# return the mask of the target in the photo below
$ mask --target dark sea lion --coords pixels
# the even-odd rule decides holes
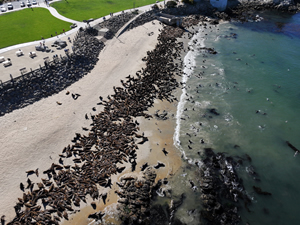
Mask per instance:
[[[91,202],[91,205],[94,210],[96,210],[96,208],[97,206],[95,202]]]
[[[33,170],[28,170],[27,172],[26,170],[27,176],[34,174],[36,172]]]
[[[1,218],[1,225],[5,225],[5,220],[6,222],[5,218],[5,215],[2,215]]]
[[[166,157],[168,153],[168,150],[167,152],[165,148],[163,148],[162,151]]]
[[[140,168],[141,168],[141,171],[143,171],[148,167],[148,163],[143,164]]]
[[[264,195],[273,195],[270,193],[265,191],[261,191],[263,190],[259,187],[253,186],[254,191],[259,194]]]
[[[20,188],[24,193],[24,184],[22,183],[20,183]]]
[[[155,169],[159,169],[161,167],[165,167],[165,164],[158,162],[158,164],[154,166]]]

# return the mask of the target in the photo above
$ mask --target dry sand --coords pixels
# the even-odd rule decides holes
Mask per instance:
[[[99,96],[105,97],[113,93],[113,86],[121,86],[120,80],[131,74],[132,75],[146,65],[141,59],[145,56],[147,51],[152,50],[157,42],[158,30],[162,26],[156,21],[155,25],[148,23],[123,34],[117,39],[115,38],[106,42],[106,47],[101,51],[98,62],[92,72],[60,93],[39,101],[22,109],[16,110],[0,118],[0,142],[1,146],[0,153],[0,171],[1,175],[0,182],[0,193],[1,197],[0,214],[5,214],[8,222],[15,216],[13,207],[18,197],[22,197],[22,192],[19,187],[20,182],[26,183],[27,178],[25,171],[38,168],[40,172],[39,179],[34,175],[29,176],[32,181],[37,182],[43,176],[42,172],[50,167],[53,162],[57,164],[62,149],[69,144],[76,132],[84,134],[82,127],[89,127],[91,120],[85,120],[85,114],[93,114],[92,107],[96,107],[98,113],[102,108],[96,105],[99,100]],[[173,146],[172,138],[174,129],[172,120],[158,122],[162,134],[155,126],[154,122],[144,120],[140,126],[147,136],[152,136],[151,140],[143,145],[138,152],[138,160],[137,171],[146,160],[153,165],[159,161],[169,164],[167,158],[161,151],[166,142],[166,148],[170,153],[168,158],[174,158],[171,167],[162,168],[158,176],[159,179],[173,172],[180,166],[180,158]],[[77,100],[66,94],[67,90],[81,95]],[[157,108],[166,107],[175,107],[173,104],[157,104]],[[90,213],[91,207],[83,205],[81,210]],[[116,202],[116,198],[110,195],[111,191],[108,196],[111,202]],[[75,222],[76,218],[71,224],[86,224],[86,222]],[[29,46],[21,50],[28,51],[33,48]],[[151,36],[147,36],[151,32],[155,33]],[[57,101],[63,104],[58,106]],[[118,179],[117,175],[114,180]]]

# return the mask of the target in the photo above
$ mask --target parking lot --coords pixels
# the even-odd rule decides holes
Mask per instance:
[[[72,32],[74,33],[68,35],[64,34],[58,36],[51,39],[45,40],[45,46],[48,46],[50,50],[49,52],[43,51],[36,51],[35,46],[43,45],[43,41],[37,42],[37,44],[28,46],[21,47],[18,49],[13,49],[0,54],[0,57],[4,56],[5,60],[10,59],[12,65],[4,67],[3,63],[0,63],[0,81],[4,82],[10,79],[10,75],[16,77],[21,75],[21,70],[29,72],[30,68],[35,69],[39,68],[39,65],[43,66],[46,58],[49,57],[49,60],[52,60],[54,55],[63,56],[65,55],[65,50],[69,49],[69,51],[72,51],[72,43],[68,41],[68,37],[70,37],[71,42],[76,34],[76,32]],[[57,47],[51,47],[51,46],[55,40],[61,40],[67,42],[67,46],[62,49],[57,49]],[[17,56],[17,53],[20,49],[24,54],[21,56]],[[30,52],[36,52],[36,57],[30,57]]]
[[[15,1],[7,3],[4,3],[0,5],[0,14],[9,12],[22,9],[28,7],[32,7],[39,6],[41,4],[45,4],[45,1],[43,0],[21,0],[19,1]],[[8,5],[12,4],[12,8],[10,10],[8,6]],[[24,6],[21,4],[24,3]],[[29,1],[29,5],[28,3]]]

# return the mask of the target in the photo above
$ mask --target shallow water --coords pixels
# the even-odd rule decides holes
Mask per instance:
[[[294,158],[294,152],[285,142],[289,141],[300,150],[300,121],[296,119],[300,112],[300,81],[299,77],[300,39],[300,15],[281,15],[270,13],[258,13],[263,18],[260,22],[238,23],[224,23],[217,26],[199,27],[199,31],[190,42],[191,50],[185,58],[185,74],[182,81],[186,82],[177,111],[177,126],[174,136],[174,143],[182,153],[188,163],[171,181],[174,196],[185,193],[186,198],[183,204],[176,213],[177,218],[188,224],[199,224],[199,209],[201,205],[200,192],[191,190],[189,180],[194,180],[198,177],[196,162],[200,165],[204,147],[211,147],[217,152],[225,152],[233,156],[241,156],[244,160],[247,153],[252,159],[251,164],[257,173],[260,181],[256,181],[247,173],[250,163],[245,163],[236,169],[243,180],[246,191],[251,198],[250,213],[240,203],[241,224],[298,224],[300,217],[297,206],[300,199],[300,180],[297,175],[300,171],[299,155]],[[254,193],[253,185],[261,187],[263,191],[271,192],[273,196],[264,196]],[[215,49],[218,53],[213,55],[200,50],[203,46]],[[209,112],[213,108],[220,116]],[[191,209],[197,209],[191,213]]]

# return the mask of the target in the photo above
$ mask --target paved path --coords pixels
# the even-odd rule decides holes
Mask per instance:
[[[79,26],[83,26],[87,25],[85,23],[70,19],[63,16],[58,13],[56,9],[50,6],[46,6],[46,4],[45,3],[41,3],[39,7],[47,8],[53,16],[61,20],[72,23],[76,23]]]

